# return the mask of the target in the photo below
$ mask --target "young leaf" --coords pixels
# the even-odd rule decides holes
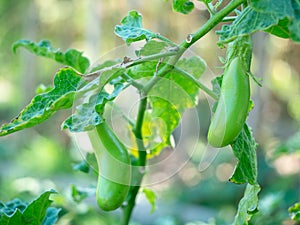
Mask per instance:
[[[88,173],[90,170],[91,169],[97,170],[97,166],[98,168],[96,157],[94,151],[93,153],[88,152],[86,155],[85,159],[80,162],[80,163],[74,165],[73,168],[75,170],[81,171],[85,173]]]
[[[218,95],[220,95],[222,82],[223,76],[218,76],[220,77],[215,77],[211,82],[213,88],[213,92],[217,94]]]
[[[114,91],[110,94],[104,91],[95,94],[90,97],[88,102],[81,104],[76,107],[76,111],[68,118],[64,121],[62,125],[62,129],[68,129],[72,132],[80,132],[92,130],[96,125],[101,124],[103,120],[101,116],[104,110],[104,107],[107,102],[114,100],[123,89],[128,87],[120,83],[114,85]]]
[[[59,50],[60,49],[55,49],[52,47],[50,42],[46,40],[43,40],[38,43],[33,42],[28,40],[20,40],[16,42],[15,42],[13,46],[13,51],[16,52],[16,50],[20,47],[22,47],[35,54],[39,56],[47,57],[65,65],[72,67],[78,71],[82,73],[85,73],[88,68],[90,64],[88,59],[82,55],[83,53],[78,51],[74,49],[70,49],[68,50],[64,53]]]
[[[147,30],[142,27],[142,18],[141,14],[136,11],[130,11],[126,17],[122,19],[121,24],[122,25],[116,25],[115,28],[115,34],[120,37],[129,45],[133,42],[139,41],[142,40],[149,40],[156,37],[157,35],[151,31]]]
[[[253,185],[257,184],[257,164],[256,149],[257,145],[252,135],[252,133],[247,124],[245,124],[241,132],[237,138],[231,146],[234,154],[238,161],[233,174],[230,179],[231,182],[239,184],[244,183],[249,183]]]
[[[291,38],[294,42],[300,42],[300,6],[297,0],[279,0],[275,1],[269,0],[264,1],[258,0],[253,0],[249,6],[239,15],[231,25],[224,25],[221,31],[217,32],[221,35],[220,38],[221,43],[225,43],[229,42],[234,39],[238,36],[248,35],[260,30],[270,32],[281,37]]]
[[[297,203],[296,203],[288,209],[288,210],[290,214],[291,219],[299,223],[300,223],[300,202],[299,202]]]
[[[150,213],[153,213],[156,209],[156,203],[157,197],[154,191],[153,190],[144,188],[143,191],[143,192],[145,195],[147,199],[151,206],[151,210]]]
[[[43,122],[53,115],[56,111],[69,108],[73,105],[74,96],[79,86],[84,83],[84,81],[81,76],[80,76],[70,68],[64,68],[59,71],[55,76],[54,81],[54,88],[48,92],[40,94],[34,97],[29,105],[28,105],[22,110],[18,116],[9,123],[3,125],[0,129],[0,136],[4,136],[11,133],[27,128],[34,126]]]
[[[85,191],[80,190],[74,185],[72,185],[71,188],[71,195],[73,199],[76,203],[79,203],[87,197],[88,197],[88,193]]]
[[[258,200],[258,194],[260,190],[260,186],[256,184],[257,185],[252,185],[248,184],[245,191],[244,196],[240,201],[238,208],[238,211],[236,215],[234,220],[233,225],[247,225],[249,220],[250,220],[252,215],[256,212],[257,212]]]
[[[185,14],[187,14],[191,12],[194,8],[194,3],[188,0],[173,0],[173,9],[175,12],[179,12]]]
[[[82,161],[78,163],[73,166],[73,170],[80,171],[84,173],[89,173],[90,169],[90,167],[86,160],[82,160]]]

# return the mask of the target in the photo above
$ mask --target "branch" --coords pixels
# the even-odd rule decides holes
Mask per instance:
[[[185,51],[194,43],[206,34],[211,30],[227,16],[231,11],[247,0],[232,0],[230,3],[212,17],[195,33],[191,35],[189,40],[184,40],[174,52],[170,51],[168,52],[169,56],[174,55],[169,60],[158,72],[144,87],[141,91],[141,99],[138,112],[137,121],[135,126],[133,130],[137,142],[139,153],[139,158],[137,163],[138,167],[137,170],[140,167],[144,168],[146,164],[146,157],[147,155],[143,141],[142,129],[144,114],[147,107],[147,95],[153,86],[164,76],[174,68],[174,66]],[[139,190],[144,174],[143,172],[137,171],[135,179],[135,184],[131,186],[128,198],[127,205],[123,207],[122,225],[127,225],[130,219],[132,211],[135,205],[135,200]],[[216,98],[215,94],[205,86],[183,70],[183,74],[193,80],[196,85],[200,88],[208,93],[214,98]],[[132,63],[128,65],[132,66],[141,63],[145,62],[144,58],[139,60],[136,60]],[[156,57],[155,59],[166,57],[166,54],[162,57]],[[148,61],[149,58],[154,56],[149,56]]]
[[[192,75],[185,71],[179,68],[176,67],[173,69],[179,72],[184,76],[190,80],[193,81],[194,84],[201,89],[210,96],[214,99],[217,100],[218,98],[218,96],[211,90],[201,82],[192,76]]]
[[[137,119],[133,132],[135,136],[138,148],[139,154],[139,159],[136,166],[133,167],[133,170],[137,170],[132,173],[137,176],[134,177],[135,182],[131,187],[129,193],[130,193],[127,201],[127,205],[123,207],[123,214],[122,218],[121,225],[127,225],[129,222],[132,212],[133,209],[135,205],[136,199],[144,174],[142,171],[146,164],[146,158],[147,156],[146,149],[143,142],[142,129],[143,122],[144,116],[147,106],[147,96],[145,96],[142,92],[138,112]]]
[[[168,51],[143,57],[138,58],[133,60],[128,58],[129,57],[124,57],[124,58],[123,62],[117,64],[112,66],[103,68],[99,70],[86,74],[79,73],[77,70],[76,73],[84,78],[88,81],[92,80],[99,76],[104,72],[115,68],[129,68],[146,62],[151,61],[158,59],[165,58],[167,57],[176,55],[179,49],[178,47],[172,47],[174,48],[170,48]]]
[[[188,35],[188,37],[186,40],[182,41],[180,45],[178,46],[179,48],[178,52],[174,56],[170,58],[169,62],[163,67],[161,69],[157,75],[150,80],[148,82],[145,86],[144,89],[145,93],[148,93],[151,89],[160,79],[160,78],[164,76],[174,68],[174,66],[182,55],[188,48],[205,35],[210,31],[219,23],[229,14],[233,11],[240,5],[246,1],[247,0],[233,0],[221,10],[218,12],[212,17],[197,31],[193,34]]]

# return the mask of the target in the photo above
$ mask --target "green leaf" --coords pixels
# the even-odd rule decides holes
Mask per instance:
[[[52,202],[49,198],[51,194],[56,193],[55,191],[48,191],[44,193],[40,196],[40,197],[30,203],[27,207],[23,213],[23,218],[24,224],[38,225],[41,224],[44,219],[46,215],[47,208],[51,205]]]
[[[279,24],[274,25],[267,29],[265,31],[272,34],[282,38],[289,38],[290,36],[290,32],[288,28],[289,23],[290,23],[288,18],[284,18],[277,23]]]
[[[104,91],[102,91],[91,96],[90,97],[88,102],[80,104],[76,108],[75,112],[68,118],[64,121],[62,125],[62,129],[68,129],[72,132],[81,132],[88,131],[94,129],[96,125],[100,124],[103,120],[101,115],[103,114],[105,104],[110,101],[113,101],[123,89],[127,87],[121,83],[114,84],[114,91],[110,94]]]
[[[299,202],[297,203],[296,203],[288,209],[288,210],[290,214],[291,219],[297,222],[300,222],[300,202]]]
[[[72,185],[71,188],[71,195],[73,200],[77,203],[79,203],[87,197],[88,197],[88,193],[85,191],[80,190],[74,185]]]
[[[140,64],[136,66],[129,68],[127,72],[128,72],[128,74],[132,79],[137,80],[143,78],[150,78],[154,75],[158,62],[157,60],[155,61],[149,61],[142,64]],[[165,65],[165,63],[161,64],[164,65]]]
[[[75,112],[63,122],[62,127],[62,129],[68,129],[72,132],[82,132],[94,129],[95,126],[99,124],[103,121],[102,117],[97,113],[95,108],[97,104],[101,104],[103,101],[106,93],[101,92],[101,93],[93,95],[90,97],[89,102],[81,104],[77,106]]]
[[[156,203],[157,197],[154,191],[153,190],[144,188],[143,191],[144,195],[145,193],[146,198],[150,204],[151,205],[151,209],[150,213],[153,213],[156,209]]]
[[[257,145],[252,135],[252,133],[247,124],[245,124],[241,132],[235,141],[231,144],[233,152],[238,161],[237,166],[236,164],[235,170],[231,178],[230,179],[231,182],[239,184],[244,183],[249,183],[253,185],[257,184],[257,162],[256,151]]]
[[[156,120],[159,124],[160,122],[160,129],[156,131],[159,134],[155,135],[154,136],[155,132],[154,133],[153,131],[151,136],[147,137],[148,138],[153,137],[147,142],[152,143],[153,140],[157,139],[157,136],[159,136],[161,140],[161,145],[158,145],[158,143],[155,143],[155,149],[150,149],[152,152],[152,154],[159,154],[159,153],[162,149],[163,148],[169,145],[171,145],[170,138],[171,135],[173,131],[178,125],[181,118],[181,116],[183,109],[179,109],[170,102],[171,100],[165,99],[161,97],[156,97],[155,94],[149,98],[151,103],[152,108],[151,117],[154,118],[158,118],[162,121]],[[164,86],[168,84],[166,83],[164,84],[157,84],[162,86],[162,89],[164,89]],[[166,98],[170,97],[174,97],[169,95],[170,96],[165,96]],[[186,97],[188,96],[186,95],[182,95]],[[161,147],[158,150],[157,147]],[[148,120],[152,121],[152,119]]]
[[[0,218],[0,225],[19,225],[23,223],[22,216],[22,214],[18,208],[11,216],[9,216],[5,214],[3,214]]]
[[[213,92],[217,94],[218,95],[220,95],[222,82],[223,76],[224,75],[217,77],[215,77],[211,82],[213,88]]]
[[[86,155],[85,159],[83,160],[79,163],[74,165],[73,168],[75,170],[81,171],[82,172],[87,173],[91,170],[89,169],[94,169],[97,173],[98,169],[98,166],[95,154],[93,151],[93,153],[87,152]]]
[[[46,212],[46,215],[44,220],[43,221],[42,225],[52,225],[56,223],[58,219],[58,215],[61,210],[61,209],[56,208],[52,207],[49,207]]]
[[[161,145],[158,145],[159,149],[157,148],[153,149],[154,151],[159,153],[162,148],[170,145],[170,137],[173,131],[178,125],[182,115],[184,113],[185,109],[193,107],[197,104],[197,98],[199,90],[198,86],[191,80],[186,77],[179,71],[184,71],[188,73],[195,78],[199,79],[205,70],[205,64],[203,60],[199,57],[193,56],[195,57],[181,59],[175,66],[178,70],[175,69],[170,72],[154,86],[151,90],[149,94],[149,98],[152,109],[151,114],[152,118],[158,118],[162,120],[164,126],[163,132],[160,133],[160,138],[163,134]]]
[[[224,25],[221,31],[217,32],[221,35],[220,38],[220,42],[225,43],[230,42],[238,36],[243,36],[248,35],[260,30],[269,32],[280,37],[289,38],[296,42],[300,42],[300,3],[296,0],[279,0],[275,1],[269,0],[252,0],[250,5],[241,13],[231,25]]]
[[[146,43],[140,50],[136,51],[136,55],[139,56],[147,56],[159,53],[168,46],[165,42],[158,41],[152,40],[151,40],[147,42]]]
[[[50,42],[46,40],[43,40],[38,43],[33,42],[28,40],[20,40],[16,42],[15,42],[13,46],[13,51],[16,52],[16,50],[20,47],[22,47],[35,54],[39,56],[47,57],[65,65],[72,67],[81,73],[85,73],[88,68],[90,64],[88,59],[82,55],[83,53],[78,51],[74,49],[70,49],[68,50],[64,53],[59,50],[60,49],[55,49],[52,47]]]
[[[36,199],[28,204],[24,203],[17,199],[7,203],[3,204],[0,211],[0,225],[18,225],[23,224],[38,225],[42,224],[43,225],[53,225],[56,221],[58,217],[58,213],[61,209],[54,209],[56,208],[50,209],[49,207],[52,202],[49,198],[51,194],[56,193],[56,192],[52,190],[45,192]]]
[[[35,93],[36,95],[51,91],[52,90],[52,86],[46,86],[43,84],[41,84],[36,88]]]
[[[200,79],[206,68],[206,65],[205,61],[201,58],[197,56],[192,56],[194,57],[187,58],[183,58],[176,63],[175,67],[188,73],[197,79]],[[193,107],[196,103],[199,89],[197,85],[191,80],[187,78],[178,71],[174,70],[170,74],[165,77],[168,78],[170,77],[171,81],[172,80],[182,87],[182,88],[191,98],[193,102],[192,105],[188,106],[189,107]]]
[[[93,67],[90,72],[91,72],[91,73],[96,71],[99,70],[106,68],[111,67],[117,64],[122,62],[122,60],[118,59],[114,60],[108,60],[103,62],[99,64],[97,64],[94,66]]]
[[[252,185],[248,184],[245,191],[244,196],[239,202],[238,211],[236,215],[234,220],[233,225],[247,225],[249,220],[250,220],[252,215],[257,212],[258,200],[258,194],[260,190],[260,186],[256,184],[257,185]]]
[[[134,42],[142,40],[149,40],[156,37],[157,35],[151,31],[147,30],[142,27],[142,18],[141,14],[136,11],[130,11],[126,17],[122,19],[121,24],[122,25],[116,25],[115,28],[115,34],[123,39],[128,45]]]
[[[171,145],[170,138],[173,131],[178,125],[182,115],[186,108],[194,107],[197,102],[197,98],[199,90],[198,86],[193,81],[183,74],[183,72],[187,73],[195,79],[199,79],[205,70],[206,66],[205,62],[200,57],[195,56],[188,58],[184,58],[178,61],[174,69],[158,82],[156,84],[149,93],[149,101],[151,105],[151,109],[146,114],[144,123],[143,132],[145,136],[145,142],[150,152],[149,156],[158,155],[163,148]],[[129,69],[128,72],[129,76],[136,80],[143,78],[148,79],[154,76],[159,61],[149,61]],[[166,66],[163,62],[158,66]]]
[[[191,12],[194,8],[194,3],[188,0],[173,0],[173,9],[175,12],[179,12],[185,14],[187,14]]]
[[[74,170],[83,172],[84,173],[89,173],[90,169],[90,167],[86,160],[82,160],[82,161],[74,165],[73,168]]]
[[[112,68],[112,69],[105,71],[100,75],[98,86],[99,90],[103,90],[102,89],[105,85],[113,80],[121,77],[125,71],[125,69],[123,68]]]
[[[34,126],[43,122],[53,115],[56,111],[69,108],[73,105],[74,96],[79,86],[84,83],[84,81],[81,76],[77,75],[72,69],[68,68],[64,68],[59,71],[55,76],[54,81],[54,88],[48,92],[40,94],[34,97],[29,105],[28,105],[22,110],[18,116],[9,123],[3,125],[0,129],[0,137],[20,130]]]

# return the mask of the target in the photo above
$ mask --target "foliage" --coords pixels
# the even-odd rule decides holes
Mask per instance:
[[[55,208],[53,207],[49,207],[52,201],[48,197],[56,191],[49,191],[45,192],[35,200],[29,203],[23,202],[19,199],[15,199],[6,203],[0,202],[0,224],[13,225],[27,224],[38,225],[40,224],[45,225],[52,225],[56,223],[60,209]]]
[[[275,2],[270,0],[266,1],[257,0],[253,0],[250,5],[245,8],[238,16],[231,25],[224,25],[221,31],[217,32],[220,34],[220,40],[223,44],[229,42],[239,36],[248,35],[253,33],[257,31],[266,31],[283,38],[289,38],[296,42],[300,42],[299,30],[300,16],[300,8],[299,3],[295,0],[280,0]]]
[[[79,51],[72,49],[63,52],[52,47],[50,42],[43,40],[37,43],[26,40],[17,41],[13,47],[14,53],[21,46],[36,55],[49,58],[67,67],[62,68],[55,74],[52,88],[39,88],[37,94],[27,106],[10,122],[0,127],[0,137],[43,123],[51,117],[58,111],[70,108],[74,106],[75,110],[62,124],[61,129],[67,129],[71,132],[84,132],[93,130],[97,126],[105,121],[106,104],[114,102],[117,97],[130,86],[136,88],[140,96],[139,107],[135,121],[127,118],[128,126],[127,131],[132,140],[130,152],[132,165],[144,169],[149,159],[158,155],[163,152],[165,148],[173,148],[172,136],[186,110],[197,106],[199,91],[204,91],[212,98],[217,101],[220,94],[221,77],[212,80],[213,91],[199,81],[207,68],[204,60],[198,56],[186,57],[181,57],[189,47],[200,39],[217,25],[224,21],[230,13],[235,12],[233,22],[222,26],[219,32],[219,45],[224,46],[241,37],[246,37],[258,31],[264,31],[283,38],[288,38],[296,42],[300,42],[299,30],[300,20],[300,6],[296,0],[265,1],[259,0],[252,0],[247,6],[247,1],[241,0],[232,0],[220,10],[218,9],[222,1],[218,1],[214,4],[208,0],[202,0],[209,10],[211,18],[197,31],[177,45],[166,37],[144,28],[142,24],[142,15],[136,11],[130,11],[127,16],[122,19],[120,25],[115,26],[115,34],[124,40],[127,45],[143,41],[144,45],[135,52],[135,58],[124,57],[122,62],[117,59],[110,59],[90,69],[90,61]],[[245,123],[237,138],[230,145],[238,162],[230,179],[232,183],[247,184],[244,196],[240,201],[233,225],[248,224],[252,215],[257,211],[259,187],[257,179],[257,159],[256,151],[257,145],[249,126]],[[48,208],[51,202],[49,198],[51,191],[43,194],[36,200],[29,204],[14,200],[8,203],[1,203],[1,217],[0,224],[55,224],[60,210],[53,208]],[[128,224],[143,179],[144,173],[135,171],[132,184],[123,209],[122,224]],[[190,13],[194,8],[194,3],[187,0],[172,0],[173,10],[185,14]],[[278,153],[292,152],[299,146],[298,135],[279,147]],[[74,166],[74,169],[89,173],[91,162],[96,165],[94,155],[88,155],[87,160]],[[72,198],[78,203],[87,197],[88,193],[72,185]],[[156,210],[156,195],[151,189],[142,189],[151,206],[151,213]],[[236,51],[237,46],[229,47],[224,66],[226,69],[234,54],[245,58],[242,51]],[[299,206],[296,204],[288,210],[294,220],[299,220]],[[251,58],[247,55],[244,62],[250,75]],[[242,3],[244,7],[240,13],[235,13]]]
[[[292,220],[297,221],[295,222],[300,222],[300,203],[296,203],[288,209],[289,212],[291,216]]]

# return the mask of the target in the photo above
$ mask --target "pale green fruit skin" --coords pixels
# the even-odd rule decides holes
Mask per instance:
[[[228,145],[232,143],[237,137],[242,129],[247,117],[248,113],[249,104],[250,96],[250,84],[249,77],[245,68],[244,68],[242,60],[238,57],[237,57],[232,60],[230,64],[225,70],[223,78],[219,100],[216,110],[212,118],[208,133],[208,142],[211,146],[220,148]]]
[[[100,123],[102,124],[97,125],[95,130],[89,133],[89,136],[93,146],[98,164],[98,169],[99,169],[96,193],[96,197],[98,205],[102,210],[109,211],[115,210],[121,206],[125,200],[129,191],[131,179],[131,171],[130,158],[127,150],[123,143],[121,142],[106,122]]]

